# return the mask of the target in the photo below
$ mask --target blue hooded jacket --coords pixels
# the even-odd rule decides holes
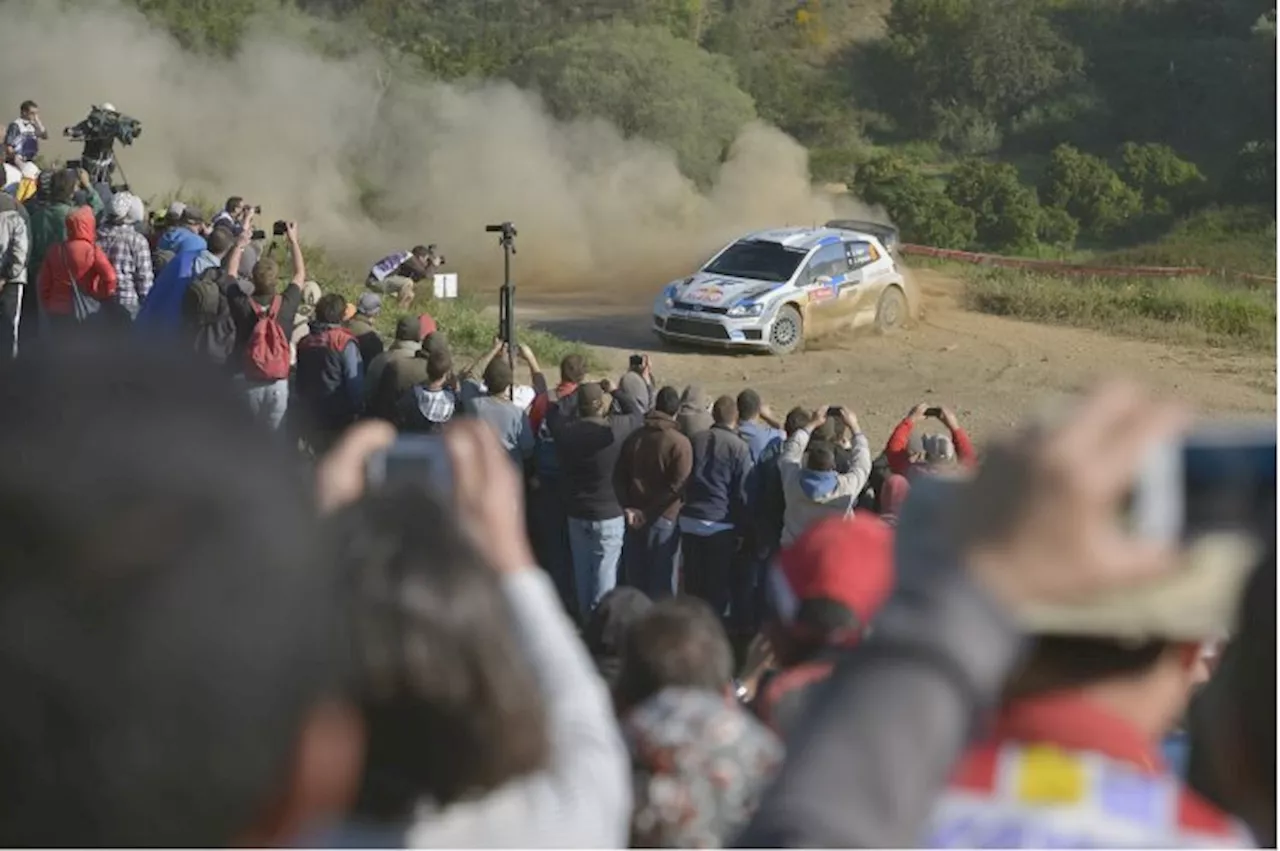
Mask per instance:
[[[181,322],[184,296],[194,277],[206,269],[220,265],[218,259],[202,248],[178,254],[164,267],[144,301],[135,323],[137,327],[147,330],[162,329],[166,330],[177,329]]]

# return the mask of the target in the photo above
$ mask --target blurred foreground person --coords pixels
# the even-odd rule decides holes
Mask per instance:
[[[395,440],[389,425],[372,421],[353,428],[323,464],[319,474],[324,507],[355,501],[355,528],[343,548],[355,588],[353,618],[357,692],[368,738],[368,755],[354,821],[396,831],[412,847],[620,847],[625,841],[631,804],[627,757],[605,688],[561,607],[550,579],[536,566],[523,525],[522,491],[516,469],[486,423],[459,419],[444,434],[454,469],[451,506],[409,485],[362,495],[365,458]],[[355,845],[369,845],[369,837],[355,834]]]
[[[990,452],[974,477],[944,483],[925,478],[914,484],[896,535],[897,588],[869,637],[840,664],[788,743],[788,760],[741,841],[746,847],[914,846],[929,834],[927,824],[964,748],[1021,659],[1025,640],[1018,621],[1028,612],[1099,599],[1128,587],[1171,580],[1186,567],[1176,553],[1130,534],[1118,525],[1122,506],[1149,448],[1180,433],[1188,421],[1180,410],[1156,403],[1128,384],[1103,389],[1059,422],[1032,429]],[[1114,819],[1084,820],[1085,833],[1071,837],[1084,844],[1159,844],[1197,839],[1211,845],[1229,843],[1232,836],[1212,830],[1181,836],[1172,823],[1116,832]],[[1022,810],[1005,811],[1020,820],[1046,796],[1089,787],[1072,786],[1058,778],[1021,787],[1032,794]],[[1042,830],[1003,837],[1007,844],[1051,842],[1056,833]],[[1179,678],[1162,665],[1162,690],[1177,691]],[[1135,818],[1155,814],[1158,800],[1148,808],[1135,810]],[[1177,661],[1177,650],[1160,655],[1163,663]],[[1150,789],[1139,780],[1129,788]]]
[[[934,815],[927,842],[933,847],[1129,847],[1243,846],[1248,842],[1233,820],[1185,787],[1161,754],[1160,743],[1184,713],[1196,682],[1202,644],[1227,631],[1252,555],[1239,556],[1229,543],[1207,540],[1190,549],[1184,566],[1160,583],[1147,583],[1122,592],[1057,606],[1040,606],[1019,612],[1019,621],[1036,636],[1030,653],[1006,687],[992,731],[966,754]]]
[[[355,791],[361,743],[358,718],[342,697],[340,579],[322,545],[312,493],[290,457],[260,429],[224,378],[176,350],[158,354],[121,335],[102,342],[88,327],[0,374],[0,435],[15,451],[0,468],[5,557],[0,568],[0,673],[6,685],[0,720],[0,843],[6,846],[230,847],[287,844],[308,828],[342,817]]]
[[[691,689],[715,695],[727,701],[732,700],[733,651],[724,627],[716,613],[702,600],[692,597],[668,598],[655,604],[627,630],[623,643],[622,661],[614,690],[615,703],[620,716],[624,717],[634,708],[667,688]]]
[[[641,620],[654,604],[643,592],[623,585],[608,592],[592,612],[583,630],[583,640],[607,686],[612,689],[615,685],[621,668],[626,636],[632,626]]]
[[[632,754],[636,804],[632,819],[631,848],[718,848],[735,836],[753,812],[760,794],[782,761],[783,744],[739,706],[716,695],[702,691],[673,688],[662,691],[632,711],[622,727]]]
[[[893,586],[892,530],[881,520],[870,514],[858,513],[849,519],[835,518],[819,521],[781,554],[771,579],[774,616],[766,623],[765,632],[777,658],[778,670],[763,677],[753,707],[760,718],[774,731],[786,737],[817,689],[825,682],[843,654],[866,636],[870,623],[885,602]]]
[[[1276,847],[1276,670],[1276,600],[1277,596],[1276,557],[1274,545],[1256,566],[1241,599],[1237,633],[1224,652],[1216,672],[1201,696],[1201,714],[1192,721],[1193,754],[1190,784],[1197,787],[1196,751],[1204,750],[1205,779],[1216,799],[1246,822],[1260,847]]]

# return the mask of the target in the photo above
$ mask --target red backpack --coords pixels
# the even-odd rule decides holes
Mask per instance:
[[[291,351],[290,342],[277,320],[282,301],[280,296],[275,296],[269,308],[263,308],[249,300],[256,317],[256,322],[251,332],[246,349],[245,375],[249,380],[268,381],[287,379],[290,372]]]

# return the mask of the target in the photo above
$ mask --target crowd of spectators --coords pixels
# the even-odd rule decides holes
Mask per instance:
[[[530,349],[497,341],[467,366],[432,316],[413,310],[414,286],[443,262],[432,245],[378,260],[353,304],[308,278],[296,223],[284,223],[285,264],[254,235],[257,210],[236,196],[212,219],[180,203],[151,223],[134,193],[104,191],[77,172],[53,168],[28,200],[0,193],[0,438],[12,449],[0,472],[7,560],[0,575],[0,785],[0,841],[7,845],[418,847],[709,847],[728,846],[1130,847],[1275,845],[1275,530],[1221,530],[1172,549],[1141,538],[1118,522],[1146,449],[1187,429],[1187,414],[1126,385],[1110,386],[978,453],[952,410],[920,403],[874,444],[849,401],[778,415],[754,389],[712,398],[701,388],[664,385],[642,355],[618,378],[592,376],[582,355],[567,355],[549,378]],[[441,441],[451,480],[371,485],[369,460],[415,433]],[[5,150],[23,163],[37,119],[25,103]],[[393,341],[382,339],[383,295],[397,299]]]

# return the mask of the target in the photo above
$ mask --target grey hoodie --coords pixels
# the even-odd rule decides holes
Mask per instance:
[[[676,417],[679,428],[686,437],[691,438],[697,434],[710,429],[715,422],[709,411],[710,403],[705,393],[701,387],[696,385],[689,385],[685,390],[682,396],[682,405]]]

